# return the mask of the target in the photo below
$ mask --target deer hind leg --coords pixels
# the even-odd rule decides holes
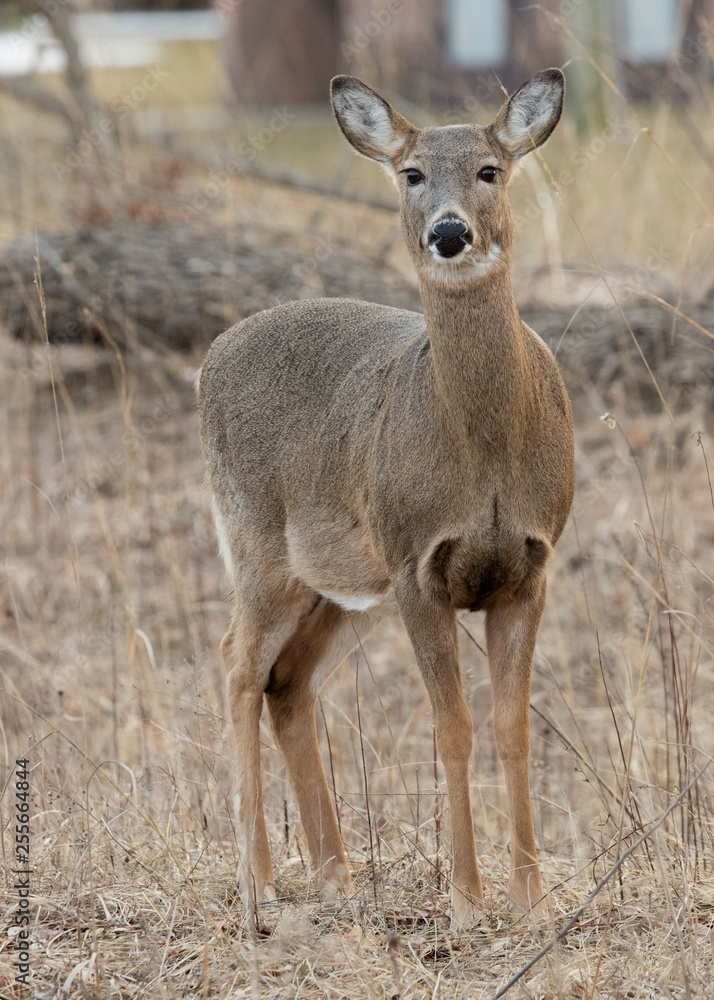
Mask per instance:
[[[266,695],[275,737],[288,770],[298,803],[302,825],[307,839],[313,867],[327,896],[350,884],[350,874],[319,751],[316,726],[315,703],[319,689],[324,681],[355,647],[377,619],[363,613],[347,613],[325,598],[320,598],[303,616],[295,633],[285,645],[272,669]]]
[[[540,916],[547,912],[543,898],[544,894],[537,861],[528,769],[530,677],[536,634],[545,601],[545,578],[534,596],[528,600],[506,602],[489,608],[486,614],[486,636],[494,703],[494,729],[500,758],[504,767],[511,828],[511,870],[508,894],[522,910]]]
[[[400,611],[431,701],[436,732],[437,745],[446,776],[450,816],[453,860],[451,914],[452,924],[457,928],[466,928],[479,923],[483,904],[483,891],[476,856],[469,784],[469,763],[473,740],[472,720],[464,698],[459,663],[453,610],[423,596],[415,578],[410,575],[402,579],[395,590]]]
[[[246,912],[252,912],[256,904],[275,899],[272,865],[263,811],[260,765],[260,719],[264,692],[271,666],[287,638],[294,629],[300,613],[300,604],[284,597],[259,603],[255,592],[241,593],[237,586],[236,603],[230,627],[221,643],[221,651],[228,671],[227,684],[233,743],[234,769],[234,805],[239,854],[238,884]]]

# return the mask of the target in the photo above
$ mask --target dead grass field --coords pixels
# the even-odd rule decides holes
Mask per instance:
[[[0,379],[0,733],[4,761],[0,822],[4,928],[0,942],[0,997],[23,996],[14,983],[14,760],[29,758],[32,807],[31,961],[34,995],[45,998],[418,998],[489,999],[563,927],[628,847],[635,849],[586,907],[570,932],[507,995],[532,998],[714,998],[714,440],[714,423],[702,400],[644,408],[628,382],[602,390],[573,382],[578,485],[574,510],[552,565],[533,673],[532,774],[537,830],[550,917],[538,926],[516,918],[504,895],[508,866],[506,801],[491,728],[491,699],[479,617],[462,617],[462,666],[476,734],[471,776],[478,850],[487,881],[485,923],[476,933],[451,934],[448,923],[448,811],[426,695],[401,625],[386,621],[324,686],[319,713],[322,748],[355,878],[353,894],[328,909],[313,892],[294,799],[267,723],[263,727],[265,803],[281,899],[246,921],[235,888],[236,848],[230,808],[230,767],[218,646],[227,621],[225,592],[198,450],[192,379],[201,357],[138,351],[121,357],[101,346],[52,348],[15,343],[3,333]],[[672,110],[650,115],[656,146],[626,108],[627,128],[574,171],[564,205],[548,194],[548,175],[537,164],[514,183],[520,299],[573,303],[610,295],[573,220],[607,276],[626,275],[652,294],[701,299],[711,287],[713,172],[686,147]],[[211,181],[206,169],[183,162],[172,186],[158,182],[164,155],[127,143],[119,160],[84,163],[66,179],[53,181],[49,167],[60,140],[17,120],[3,103],[3,123],[11,132],[0,197],[15,213],[4,216],[3,238],[40,226],[75,225],[101,211],[119,219],[131,204],[149,205],[169,218]],[[253,181],[236,179],[201,215],[243,227],[260,222],[353,242],[367,253],[394,240],[394,216]],[[565,123],[545,155],[556,178],[587,145]],[[345,183],[380,183],[358,162],[344,175]],[[710,333],[673,326],[679,350]],[[292,139],[286,130],[268,153],[283,157]],[[406,271],[404,252],[396,241],[388,260]],[[540,190],[547,194],[531,220],[527,211]]]

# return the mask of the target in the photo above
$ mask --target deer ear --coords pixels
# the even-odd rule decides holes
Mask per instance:
[[[331,102],[337,121],[344,135],[358,152],[388,166],[402,150],[408,137],[418,130],[378,94],[355,77],[342,75],[334,78],[331,83]]]
[[[553,131],[561,116],[565,89],[564,75],[559,69],[553,68],[537,73],[521,86],[511,98],[503,105],[490,128],[496,139],[509,150],[515,160],[543,144]]]

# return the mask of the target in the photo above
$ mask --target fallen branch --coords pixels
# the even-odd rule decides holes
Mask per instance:
[[[335,183],[323,183],[306,173],[292,170],[276,164],[260,163],[235,155],[224,157],[208,154],[173,137],[168,137],[162,144],[183,159],[189,159],[200,166],[227,173],[231,176],[240,176],[263,180],[321,196],[330,197],[353,203],[362,204],[377,209],[397,212],[397,198],[364,192],[358,189],[345,191],[343,186]],[[162,140],[151,140],[158,143]]]
[[[17,101],[30,105],[45,113],[53,114],[64,119],[73,134],[73,138],[79,138],[74,117],[65,103],[51,91],[37,84],[32,78],[27,76],[11,77],[0,77],[0,92],[5,93]]]

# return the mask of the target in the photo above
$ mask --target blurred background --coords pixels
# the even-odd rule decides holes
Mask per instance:
[[[385,178],[353,157],[334,127],[327,102],[329,78],[337,72],[352,72],[382,91],[418,123],[488,120],[504,97],[537,69],[550,65],[565,66],[568,84],[566,118],[547,154],[555,169],[552,181],[533,162],[514,194],[517,220],[526,230],[532,259],[544,256],[551,265],[581,255],[583,246],[561,201],[582,200],[591,237],[608,256],[617,250],[626,264],[646,263],[665,238],[664,253],[679,254],[704,209],[687,187],[696,173],[710,186],[712,172],[711,111],[713,0],[553,0],[529,6],[513,0],[269,0],[223,0],[216,4],[93,2],[89,0],[25,0],[0,4],[0,111],[4,131],[3,207],[0,236],[8,239],[37,225],[51,226],[70,215],[75,222],[100,223],[129,218],[200,223],[205,211],[220,212],[234,196],[234,179],[257,176],[379,207],[395,204]],[[666,178],[647,128],[655,123],[682,175]],[[656,209],[646,222],[629,200],[634,190]],[[681,241],[671,247],[668,214],[682,220]],[[618,209],[606,216],[599,210],[603,198]]]
[[[352,72],[379,90],[417,125],[489,121],[508,93],[539,68],[562,66],[568,82],[564,117],[544,149],[528,157],[510,187],[515,227],[514,285],[521,314],[556,352],[574,405],[577,481],[573,512],[554,558],[532,677],[532,771],[538,842],[554,921],[565,919],[641,832],[675,805],[657,832],[626,861],[614,891],[597,897],[553,964],[541,963],[527,977],[533,997],[710,997],[714,914],[712,776],[714,694],[714,0],[439,0],[222,0],[215,4],[20,0],[0,4],[0,740],[3,756],[2,845],[9,843],[9,778],[18,756],[31,760],[34,872],[33,959],[38,996],[98,996],[370,996],[462,997],[490,996],[537,945],[507,905],[508,835],[505,792],[494,743],[482,622],[464,614],[459,631],[465,685],[476,728],[471,776],[478,849],[488,882],[485,928],[469,939],[448,937],[449,811],[425,693],[399,621],[385,621],[325,685],[318,714],[321,744],[356,882],[342,910],[326,912],[312,890],[296,806],[268,725],[263,726],[265,799],[280,901],[258,916],[259,941],[244,930],[238,897],[220,642],[227,623],[226,593],[198,449],[193,380],[212,337],[253,312],[299,296],[347,295],[419,310],[418,288],[400,235],[396,192],[382,171],[352,153],[333,120],[327,99],[332,74]],[[13,972],[0,946],[0,991],[13,996]],[[11,878],[2,889],[12,914]]]
[[[354,225],[356,206],[390,210],[397,202],[387,178],[353,154],[334,126],[327,99],[330,77],[337,72],[357,73],[420,124],[490,120],[503,98],[539,67],[563,65],[568,85],[565,118],[543,158],[530,158],[513,188],[521,301],[579,297],[595,272],[594,302],[604,289],[596,268],[617,267],[616,280],[649,281],[651,292],[708,297],[712,284],[711,210],[714,181],[711,96],[714,7],[712,0],[556,0],[530,5],[502,0],[341,0],[228,0],[189,9],[181,3],[89,2],[85,0],[24,0],[0,4],[0,118],[3,127],[0,242],[42,229],[63,261],[70,251],[58,243],[69,240],[86,293],[107,301],[101,319],[119,340],[127,338],[123,314],[131,313],[148,338],[186,347],[211,338],[225,326],[281,294],[268,275],[240,290],[225,271],[241,252],[239,232],[255,229],[249,246],[286,279],[285,296],[351,291],[339,253],[354,250],[358,269],[372,268],[372,295],[407,304],[415,285],[393,215],[369,212]],[[55,267],[47,273],[47,313],[51,340],[97,339],[98,325]],[[37,334],[35,323],[6,266],[0,269],[1,313],[20,336]],[[287,250],[288,232],[339,244],[317,261],[315,247],[287,271],[268,250]],[[108,254],[120,270],[136,272],[133,291],[113,292],[101,274],[89,275],[82,261]],[[202,273],[191,273],[171,250],[217,230],[232,245],[194,256]],[[4,251],[25,280],[34,274],[34,255],[23,242]],[[186,287],[181,309],[164,314],[162,286],[172,282]],[[154,263],[154,276],[137,263],[130,235],[139,231]],[[121,236],[107,237],[105,227],[127,223]],[[130,246],[117,264],[116,242]],[[77,225],[89,227],[77,248]],[[200,310],[197,291],[210,299]],[[397,292],[397,275],[409,286]]]

